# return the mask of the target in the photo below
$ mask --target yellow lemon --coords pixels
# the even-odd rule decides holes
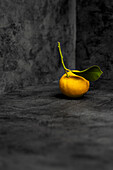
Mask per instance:
[[[69,76],[68,78],[66,73],[60,78],[59,83],[59,87],[62,93],[67,96],[70,97],[75,97],[73,98],[79,97],[86,93],[89,89],[90,84],[89,81],[82,77],[74,74],[75,73],[69,72],[68,71],[68,76]]]

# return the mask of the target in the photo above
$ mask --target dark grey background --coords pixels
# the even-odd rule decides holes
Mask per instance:
[[[60,61],[60,58],[58,54],[57,42],[60,41],[62,46],[64,57],[65,55],[65,62],[67,66],[75,68],[75,35],[74,24],[75,2],[67,0],[54,0],[56,1],[47,0],[0,0],[0,81],[0,89],[1,93],[5,91],[6,92],[13,91],[18,88],[22,88],[27,86],[50,82],[59,79],[59,78],[63,72]]]
[[[85,0],[87,1],[81,0],[77,0],[77,45],[76,49],[77,51],[76,59],[77,61],[77,66],[80,70],[81,69],[85,68],[90,65],[96,64],[100,66],[104,73],[102,76],[102,79],[110,80],[113,79],[113,29],[113,1],[109,0],[100,0],[102,1],[96,0],[91,0],[93,1]]]
[[[25,87],[45,83],[49,83],[58,80],[64,72],[61,65],[60,58],[58,53],[57,42],[60,41],[61,43],[63,53],[66,66],[72,69],[77,69],[81,70],[96,64],[101,68],[104,74],[101,77],[102,80],[112,80],[112,75],[113,71],[112,67],[113,63],[113,50],[112,46],[113,36],[112,37],[113,29],[113,18],[112,13],[113,9],[113,5],[111,0],[91,1],[77,0],[79,1],[70,0],[54,0],[56,1],[45,0],[41,1],[37,0],[8,0],[0,0],[0,81],[0,92],[1,94],[5,92],[13,91],[16,89]],[[103,81],[99,80],[99,84],[103,85]]]

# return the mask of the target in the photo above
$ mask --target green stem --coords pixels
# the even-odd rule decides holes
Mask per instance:
[[[67,77],[69,77],[68,72],[69,71],[71,70],[67,69],[65,65],[63,60],[63,56],[61,51],[60,42],[58,42],[59,53],[60,53],[61,58],[61,62],[65,71],[67,75]]]

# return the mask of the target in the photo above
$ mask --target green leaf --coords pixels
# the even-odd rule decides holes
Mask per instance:
[[[74,70],[71,71],[75,74],[83,77],[89,81],[95,81],[100,77],[103,72],[101,70],[99,66],[95,65],[93,66],[92,66],[82,71]]]

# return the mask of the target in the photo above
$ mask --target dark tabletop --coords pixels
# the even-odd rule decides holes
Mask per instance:
[[[36,87],[29,87],[25,89],[6,94],[0,96],[0,170],[112,170],[113,166],[113,92],[101,89],[90,89],[88,93],[82,97],[78,99],[71,99],[64,96],[59,92],[58,84],[54,84],[50,85],[40,85]]]

